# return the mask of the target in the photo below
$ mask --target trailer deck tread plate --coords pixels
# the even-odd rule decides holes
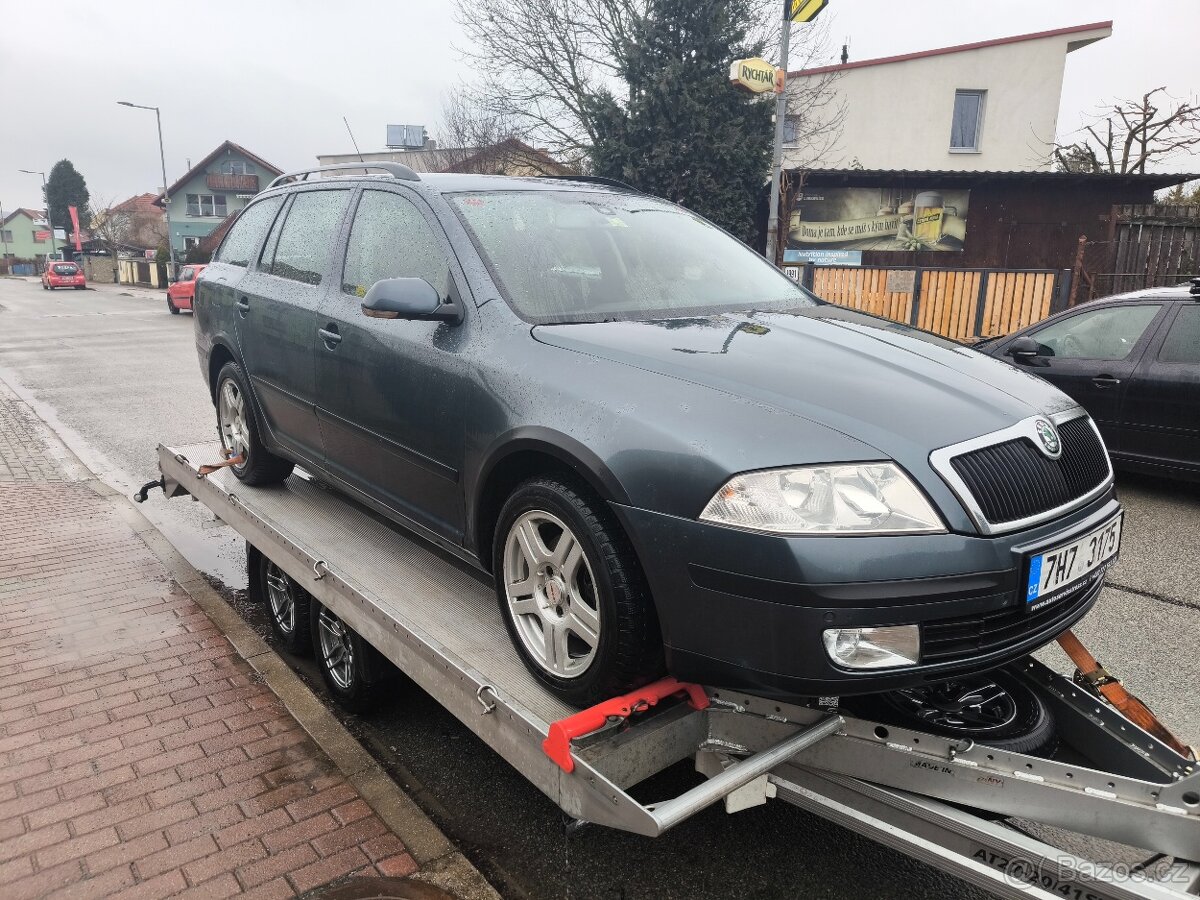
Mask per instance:
[[[389,524],[337,490],[294,474],[280,486],[254,487],[240,483],[228,468],[207,476],[212,486],[227,494],[233,492],[241,504],[319,559],[403,624],[413,624],[433,640],[464,661],[545,723],[544,732],[549,723],[573,714],[576,710],[553,697],[525,668],[505,628],[493,590],[459,564],[449,560],[398,525]],[[193,467],[221,460],[219,442],[171,448],[188,459]]]

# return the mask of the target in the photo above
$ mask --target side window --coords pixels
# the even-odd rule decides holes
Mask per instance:
[[[342,292],[362,298],[371,286],[381,279],[401,277],[417,277],[425,279],[440,293],[445,291],[449,270],[448,260],[436,235],[418,208],[409,200],[391,192],[368,190],[363,193],[357,209],[349,240],[343,276]]]
[[[179,275],[179,281],[183,282],[192,281],[194,270],[190,267],[184,267]]]
[[[344,214],[348,190],[340,189],[304,192],[295,196],[279,235],[269,270],[270,274],[311,285],[319,285]]]
[[[1159,354],[1159,361],[1166,363],[1183,363],[1200,364],[1200,302],[1181,308],[1163,344]]]
[[[237,266],[246,267],[282,204],[284,197],[276,196],[251,205],[244,210],[233,225],[217,252],[215,261]]]
[[[1068,317],[1031,334],[1040,345],[1040,355],[1069,359],[1120,360],[1127,357],[1161,308],[1159,305],[1135,305],[1103,308]]]

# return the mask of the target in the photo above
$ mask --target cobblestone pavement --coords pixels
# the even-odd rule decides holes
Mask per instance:
[[[354,873],[403,877],[417,868],[405,848],[315,744],[104,497],[54,464],[34,414],[0,384],[0,895],[6,898],[224,896],[283,897],[305,892]]]

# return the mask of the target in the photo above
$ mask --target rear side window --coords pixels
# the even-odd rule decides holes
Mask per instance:
[[[345,205],[349,192],[345,190],[324,190],[301,193],[295,196],[279,235],[269,270],[271,274],[315,286],[320,284],[344,214]]]
[[[283,197],[276,196],[251,205],[242,212],[231,228],[216,255],[215,261],[232,265],[246,267],[271,224],[283,201]]]
[[[381,279],[401,277],[422,277],[441,293],[445,291],[449,270],[447,258],[434,232],[417,207],[407,199],[391,192],[367,190],[363,194],[358,206],[350,236],[343,276],[342,292],[362,298],[371,286]]]
[[[1200,303],[1181,308],[1164,342],[1159,355],[1159,361],[1167,363],[1185,363],[1200,364]]]

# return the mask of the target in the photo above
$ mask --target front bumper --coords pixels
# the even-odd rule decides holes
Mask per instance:
[[[1078,537],[1120,512],[1112,488],[1091,503],[1053,522],[1013,534],[990,536],[951,534],[875,537],[779,537],[750,533],[619,505],[613,506],[635,543],[657,606],[670,671],[676,678],[779,698],[872,693],[999,667],[1049,642],[1088,612],[1102,590],[1102,573],[1085,590],[1035,613],[1026,612],[1023,590],[1026,554]],[[896,669],[856,671],[839,668],[827,657],[821,634],[827,628],[916,623],[922,627],[921,663]]]

